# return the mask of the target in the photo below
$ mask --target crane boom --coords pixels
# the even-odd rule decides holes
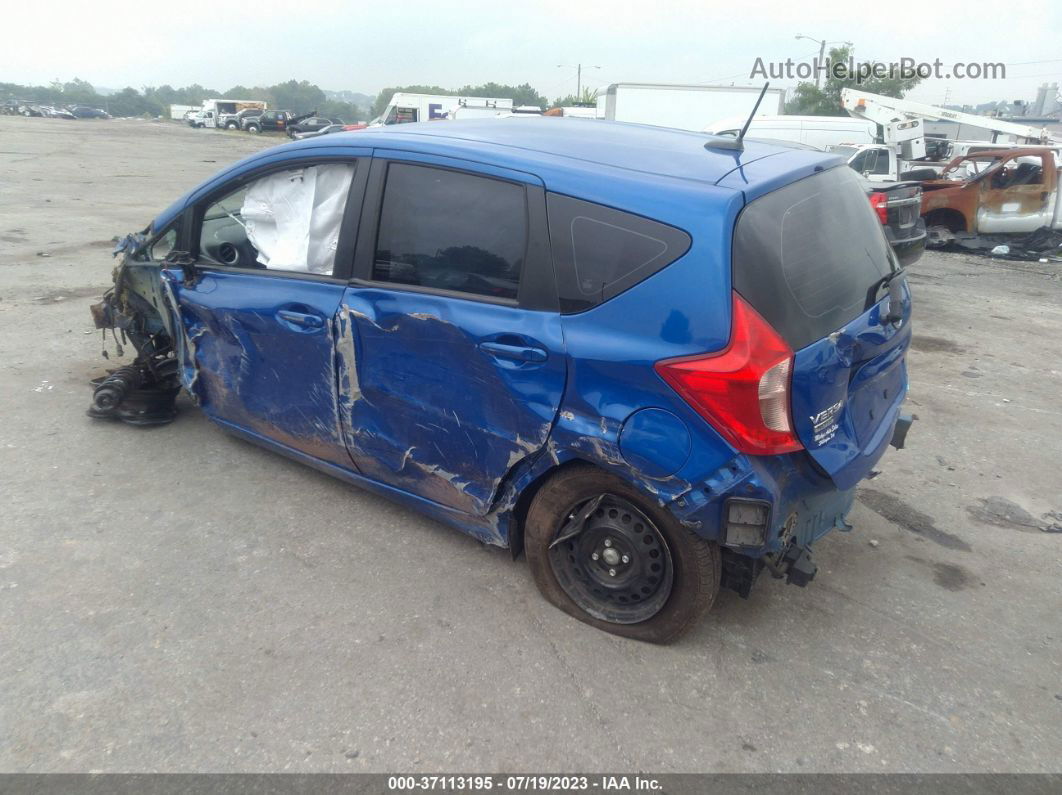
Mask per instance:
[[[926,119],[951,121],[988,130],[999,135],[1012,136],[1016,143],[1046,144],[1053,142],[1046,128],[1039,128],[984,116],[953,111],[922,103],[880,95],[844,87],[841,93],[842,106],[851,116],[867,119],[881,125],[885,129],[886,141],[896,139],[889,131],[910,121]]]

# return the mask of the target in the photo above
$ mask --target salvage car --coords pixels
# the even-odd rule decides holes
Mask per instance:
[[[1059,166],[1057,149],[1042,147],[1028,147],[996,150],[984,150],[954,158],[944,169],[939,179],[922,181],[923,195],[921,212],[925,220],[932,244],[946,244],[959,234],[978,235],[1029,233],[1045,227],[1049,229],[1062,229],[1062,203],[1059,199]]]
[[[804,586],[816,575],[812,544],[833,529],[845,530],[856,486],[878,463],[890,443],[900,447],[912,419],[900,413],[907,389],[905,357],[911,338],[911,294],[855,172],[829,154],[746,142],[720,147],[698,134],[638,125],[532,118],[382,127],[297,141],[254,154],[196,187],[118,245],[114,286],[93,310],[96,325],[131,340],[139,355],[95,384],[90,415],[147,425],[172,420],[177,391],[184,388],[205,415],[224,430],[402,503],[526,559],[545,599],[591,626],[631,638],[666,643],[688,630],[725,587],[747,597],[761,572]]]
[[[71,113],[76,117],[80,119],[90,118],[95,119],[111,119],[111,115],[102,109],[89,106],[79,105],[71,108]]]
[[[330,126],[343,124],[338,120],[334,120],[318,116],[312,116],[291,124],[287,128],[287,134],[291,137],[295,137],[296,133],[308,133],[318,131]]]
[[[72,120],[77,118],[71,111],[64,107],[60,106],[47,106],[43,105],[39,107],[41,115],[50,118],[59,118]]]
[[[331,124],[312,132],[295,132],[292,136],[294,139],[299,140],[343,132],[365,129],[367,125],[363,123],[351,124],[345,124],[338,123]]]

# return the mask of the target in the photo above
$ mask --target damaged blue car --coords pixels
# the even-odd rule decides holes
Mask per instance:
[[[686,631],[726,587],[747,596],[763,570],[801,586],[813,578],[812,543],[832,529],[846,530],[855,487],[910,425],[900,410],[907,388],[905,358],[910,336],[910,291],[854,172],[833,155],[754,143],[739,145],[676,130],[574,119],[516,118],[404,125],[314,138],[263,151],[224,170],[161,212],[144,232],[124,239],[114,286],[93,310],[96,326],[132,342],[137,359],[96,382],[90,415],[138,424],[168,422],[181,388],[221,428],[448,523],[483,541],[525,553],[538,589],[555,606],[600,629],[641,640],[666,643]]]

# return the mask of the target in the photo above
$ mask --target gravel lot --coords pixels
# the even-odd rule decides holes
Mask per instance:
[[[1062,763],[1062,535],[1043,531],[1049,511],[1062,511],[1062,286],[1057,265],[1004,263],[962,254],[928,254],[911,270],[917,306],[909,405],[919,417],[904,451],[889,450],[879,476],[865,483],[852,515],[854,533],[830,535],[817,546],[818,579],[804,590],[763,578],[749,601],[724,592],[708,620],[676,646],[661,648],[620,640],[573,621],[538,598],[524,561],[220,432],[188,404],[170,427],[143,429],[88,420],[89,379],[105,371],[87,308],[110,282],[110,238],[139,228],[178,195],[225,164],[278,140],[143,121],[71,121],[0,117],[0,485],[6,509],[0,524],[0,771],[742,771],[1060,771]]]

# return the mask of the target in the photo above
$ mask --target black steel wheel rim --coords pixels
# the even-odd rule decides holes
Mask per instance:
[[[577,533],[567,530],[565,539],[551,546],[548,553],[552,570],[562,589],[585,612],[600,620],[621,624],[633,624],[649,620],[662,609],[670,596],[674,580],[674,567],[667,542],[654,523],[630,502],[616,495],[604,494],[596,508],[587,518]],[[560,538],[567,525],[596,497],[571,505],[553,538]]]

